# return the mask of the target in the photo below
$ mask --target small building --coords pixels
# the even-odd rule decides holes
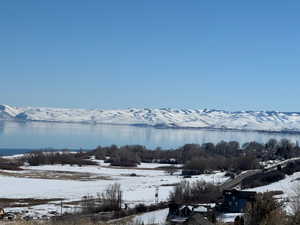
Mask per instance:
[[[213,208],[212,208],[208,205],[182,205],[174,203],[170,203],[172,204],[169,204],[169,213],[167,219],[168,222],[173,225],[181,224],[188,225],[193,224],[202,225],[213,224],[209,221],[215,222],[215,213]]]
[[[193,211],[193,207],[188,205],[180,205],[175,203],[171,203],[170,205],[169,203],[169,212],[168,217],[171,218],[187,218],[191,215]]]
[[[246,208],[247,204],[253,204],[255,200],[256,196],[256,192],[246,191],[239,191],[235,189],[231,189],[233,190],[224,190],[223,193],[223,197],[224,199],[220,209],[222,212],[229,213],[240,213],[244,212],[245,208]]]

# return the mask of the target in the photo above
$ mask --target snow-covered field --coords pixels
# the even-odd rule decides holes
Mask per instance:
[[[170,209],[161,209],[163,210],[158,210],[146,213],[139,215],[138,215],[134,218],[134,222],[135,221],[139,223],[143,223],[144,225],[153,224],[165,224],[169,210]]]
[[[298,186],[300,191],[300,172],[297,172],[290,176],[286,176],[284,179],[277,182],[272,183],[268,185],[263,186],[250,189],[246,189],[249,190],[259,192],[277,191],[281,191],[284,193],[283,197],[289,197],[294,195],[296,189]]]
[[[168,165],[167,164],[149,163],[142,163],[136,168],[128,168],[112,167],[102,161],[90,158],[99,164],[95,166],[79,166],[63,165],[23,166],[23,171],[0,171],[0,185],[1,189],[0,194],[0,198],[18,199],[23,198],[46,199],[52,199],[63,198],[63,204],[81,200],[83,196],[97,196],[97,193],[102,193],[110,184],[119,183],[123,192],[124,202],[131,207],[139,203],[148,205],[155,202],[155,194],[157,186],[159,189],[158,197],[160,201],[166,201],[175,184],[183,180],[183,178],[177,174],[173,175],[168,174],[159,167]],[[296,194],[300,195],[300,171],[280,181],[265,186],[249,189],[248,190],[260,192],[275,191],[282,191],[281,199],[292,199]],[[23,212],[23,215],[29,215],[33,217],[49,216],[49,212],[53,211],[60,212],[61,208],[60,201],[48,202],[50,203],[30,207],[12,208],[6,210],[13,211]],[[89,174],[91,178],[96,176],[96,179],[87,180],[73,179],[75,180],[50,178],[45,179],[22,177],[24,175],[33,173],[74,174]],[[167,209],[164,209],[136,216],[133,220],[145,222],[143,224],[149,224],[153,222],[160,223],[165,220],[167,213]],[[199,175],[188,179],[190,181],[195,181],[200,180],[208,182],[221,184],[227,180],[224,172],[214,172],[216,173]],[[75,205],[68,208],[63,208],[63,212],[73,212],[80,209]],[[231,220],[233,216],[229,215],[225,215],[221,220],[227,221]],[[286,210],[290,211],[290,205],[286,204]],[[14,174],[21,175],[20,177]]]
[[[245,111],[231,112],[219,110],[211,110],[171,109],[167,108],[157,109],[138,109],[134,108],[121,110],[77,109],[53,108],[37,108],[31,107],[19,108],[6,105],[0,105],[0,119],[5,120],[39,121],[50,122],[85,123],[90,123],[95,124],[99,123],[106,124],[141,125],[164,127],[204,128],[225,129],[251,130],[270,131],[295,131],[300,132],[300,113],[290,113],[271,111]]]
[[[115,183],[120,183],[124,194],[125,201],[132,203],[140,202],[149,204],[154,202],[155,198],[155,188],[159,186],[159,199],[163,201],[167,199],[169,191],[174,187],[170,186],[163,186],[177,183],[181,181],[182,177],[175,175],[171,176],[160,170],[126,169],[119,169],[103,167],[87,166],[82,167],[65,165],[66,166],[57,165],[52,166],[48,166],[28,167],[27,169],[54,171],[86,172],[106,176],[110,176],[112,180],[81,181],[36,179],[26,178],[20,178],[4,176],[0,176],[0,186],[1,188],[0,197],[13,198],[27,198],[31,197],[36,198],[64,198],[69,200],[74,199],[79,199],[83,196],[88,195],[95,195],[101,192],[109,185]],[[224,178],[224,172],[212,175],[201,175],[188,179],[192,181],[199,180],[204,180],[208,182],[222,182],[227,178]],[[134,173],[138,176],[129,176]]]
[[[105,177],[109,177],[109,179],[100,179],[85,181],[73,180],[40,179],[9,176],[0,175],[0,188],[1,186],[0,198],[11,198],[15,199],[22,198],[36,198],[40,199],[51,198],[63,198],[64,202],[80,200],[84,196],[90,195],[95,196],[103,191],[110,185],[115,183],[119,183],[123,192],[124,200],[130,207],[138,203],[151,204],[155,202],[155,191],[158,186],[159,190],[158,201],[163,201],[167,200],[168,196],[174,185],[184,179],[180,176],[167,174],[162,170],[156,169],[163,164],[142,164],[137,168],[124,169],[122,168],[112,168],[102,162],[97,166],[88,166],[52,165],[32,167],[22,167],[26,170],[18,173],[24,173],[38,171],[52,171],[90,173],[91,176],[98,175]],[[209,182],[220,183],[225,181],[224,173],[219,172],[215,174],[205,175],[200,175],[189,179],[190,181],[203,180]],[[31,207],[30,212],[46,213],[54,209],[59,210],[59,204],[56,205],[52,204]],[[129,176],[134,173],[137,176]]]
[[[272,191],[281,191],[284,193],[275,197],[278,199],[286,203],[284,208],[288,213],[292,213],[292,206],[295,198],[299,198],[300,196],[300,172],[297,172],[292,175],[288,176],[287,175],[284,179],[277,182],[272,183],[268,185],[263,186],[250,189],[246,190],[255,191],[261,193]]]

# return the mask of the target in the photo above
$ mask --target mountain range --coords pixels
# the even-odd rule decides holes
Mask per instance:
[[[300,132],[300,112],[294,112],[260,111],[240,111],[232,112],[220,110],[176,109],[165,108],[155,109],[145,108],[141,109],[133,108],[117,110],[83,109],[52,108],[38,107],[17,107],[6,105],[0,105],[0,120],[29,121],[54,122],[73,123],[108,124],[122,125],[151,126],[161,128],[200,128],[213,129],[248,130],[275,132]]]

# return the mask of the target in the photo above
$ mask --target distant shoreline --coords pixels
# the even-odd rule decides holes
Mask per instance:
[[[98,125],[122,126],[140,127],[144,128],[146,127],[158,129],[168,129],[195,130],[201,130],[214,131],[235,132],[250,132],[276,134],[299,134],[300,136],[300,130],[269,130],[247,129],[229,128],[201,127],[197,127],[179,126],[173,125],[175,126],[169,126],[166,124],[159,124],[153,125],[141,123],[132,124],[120,123],[105,123],[84,121],[80,122],[64,121],[58,121],[36,120],[28,120],[8,119],[0,119],[0,121],[4,121],[22,123],[43,123],[72,124],[93,125],[97,126]]]
[[[25,148],[27,149],[19,148],[0,148],[0,157],[3,156],[11,156],[15,155],[28,153],[36,151],[44,151],[55,152],[65,150],[72,152],[77,152],[82,150],[83,151],[90,151],[93,149],[56,149],[38,148]]]

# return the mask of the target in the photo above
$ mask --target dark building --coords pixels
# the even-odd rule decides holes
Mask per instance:
[[[223,193],[224,200],[221,206],[221,211],[227,213],[240,213],[244,211],[247,205],[248,204],[252,204],[255,200],[256,196],[256,192],[244,191],[239,191],[234,189],[232,190],[224,190]]]
[[[213,208],[212,208],[208,205],[183,205],[174,203],[170,203],[172,204],[169,204],[169,213],[167,219],[168,223],[172,225],[182,224],[185,225],[211,225],[213,224],[209,221],[215,222],[216,218],[215,213]]]
[[[169,213],[168,217],[171,218],[185,218],[190,217],[193,211],[193,207],[188,205],[180,205],[175,203],[171,203],[170,205],[169,203]]]

